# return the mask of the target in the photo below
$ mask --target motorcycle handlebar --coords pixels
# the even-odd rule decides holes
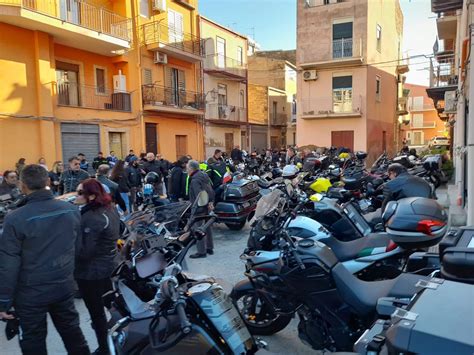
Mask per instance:
[[[175,307],[176,307],[177,314],[180,320],[180,326],[181,330],[184,334],[188,334],[190,333],[192,329],[192,325],[187,316],[185,310],[185,301],[183,300],[178,300]]]

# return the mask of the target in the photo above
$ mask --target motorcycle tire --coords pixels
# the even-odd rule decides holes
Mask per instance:
[[[243,221],[238,224],[235,224],[225,223],[227,227],[231,230],[235,231],[239,231],[243,229],[246,223],[246,221]]]
[[[233,294],[232,297],[234,304],[240,313],[249,331],[253,335],[273,335],[287,327],[292,318],[292,315],[280,314],[275,314],[270,310],[270,306],[265,307],[265,303],[261,303],[260,312],[265,312],[265,315],[248,314],[239,303],[239,301],[245,302],[244,297],[251,298],[247,301],[252,301],[256,295],[255,291],[251,289],[248,290],[238,291]],[[265,319],[265,317],[269,317],[272,319]]]

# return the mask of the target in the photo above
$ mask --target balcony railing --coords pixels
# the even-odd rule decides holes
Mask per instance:
[[[207,104],[206,109],[208,119],[238,122],[247,122],[247,112],[246,108],[229,105]]]
[[[317,97],[310,99],[305,99],[301,100],[301,104],[302,116],[330,116],[353,115],[360,115],[362,111],[361,109],[362,99],[359,95],[355,97],[348,97],[344,98],[332,97]]]
[[[198,56],[203,56],[203,46],[200,38],[189,33],[181,32],[183,31],[167,26],[156,21],[142,25],[143,44],[148,45],[161,43],[182,51]]]
[[[202,93],[184,90],[177,88],[155,85],[142,85],[143,99],[143,105],[161,106],[165,106],[182,109],[197,110],[204,110],[204,98]]]
[[[131,112],[131,94],[127,92],[119,92],[115,93],[102,87],[87,86],[74,83],[56,83],[57,105],[84,108]]]
[[[411,128],[436,128],[436,122],[432,121],[424,121],[420,123],[417,123],[412,120],[411,121]]]
[[[285,113],[280,112],[276,112],[270,111],[269,113],[270,123],[276,125],[286,125],[288,121],[288,115]]]
[[[334,59],[343,58],[349,58],[353,57],[353,39],[351,38],[343,38],[341,39],[333,40],[333,57]]]
[[[70,23],[124,40],[131,41],[131,20],[125,17],[121,16],[102,7],[98,7],[83,0],[0,0],[0,5],[8,5],[17,6],[42,14],[56,18],[66,22]]]
[[[220,54],[211,54],[206,56],[205,61],[205,65],[204,69],[208,71],[213,71],[224,72],[229,74],[233,76],[237,76],[242,78],[246,78],[247,68],[247,64],[239,60],[233,59]]]
[[[458,76],[457,67],[455,63],[455,57],[452,53],[448,55],[440,55],[430,59],[430,87],[433,88],[437,87],[456,86],[458,83]]]

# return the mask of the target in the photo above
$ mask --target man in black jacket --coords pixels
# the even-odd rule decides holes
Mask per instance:
[[[164,174],[163,167],[162,163],[160,161],[156,160],[155,155],[154,153],[150,152],[151,153],[147,153],[146,158],[147,162],[143,164],[143,168],[146,174],[150,172],[154,172],[158,174],[160,181],[160,183],[155,186],[156,190],[156,191],[159,195],[163,195],[163,185],[162,183]]]
[[[103,164],[98,167],[96,177],[99,182],[103,185],[106,186],[111,196],[113,201],[123,210],[121,211],[128,212],[127,207],[123,199],[120,194],[118,184],[114,182],[108,178],[108,174],[110,169],[109,165]]]
[[[80,214],[77,208],[71,204],[53,199],[51,191],[46,189],[49,173],[40,165],[28,165],[21,171],[21,189],[26,195],[19,208],[9,213],[5,218],[3,234],[0,238],[0,318],[9,320],[13,317],[7,312],[13,307],[19,320],[21,331],[20,344],[23,354],[46,355],[47,313],[51,315],[54,324],[62,339],[69,354],[89,354],[89,348],[79,325],[79,317],[74,305],[74,283],[73,279],[75,246],[76,239],[81,232]]]
[[[181,199],[185,199],[187,195],[187,182],[188,180],[186,172],[186,165],[189,160],[185,155],[177,161],[171,171],[169,182],[168,191],[168,195],[172,203],[173,202],[177,202]]]
[[[142,185],[142,171],[139,166],[139,162],[137,156],[132,156],[129,161],[129,165],[126,169],[127,178],[130,186],[130,206],[135,210],[137,209],[136,202],[137,193]]]
[[[74,156],[69,159],[69,170],[65,171],[61,176],[58,187],[59,195],[77,191],[76,190],[77,186],[83,181],[89,178],[89,174],[80,168],[80,161],[78,157]]]
[[[243,153],[240,149],[240,146],[237,145],[231,152],[231,159],[233,160],[234,164],[237,164],[243,162]]]
[[[214,200],[214,193],[209,176],[204,172],[199,169],[199,162],[194,160],[190,160],[187,165],[187,172],[190,177],[189,193],[189,197],[191,204],[195,201],[201,191],[207,191],[210,200],[208,207],[203,208],[200,214],[206,214],[214,208],[213,204]],[[197,253],[190,255],[190,258],[205,258],[208,254],[213,255],[213,237],[211,227],[206,232],[206,237],[203,239],[197,242]]]
[[[424,179],[409,174],[404,166],[395,162],[389,166],[387,171],[391,181],[385,184],[383,192],[384,192],[384,200],[382,206],[382,213],[388,203],[388,202],[397,200],[408,197],[421,197],[432,198],[433,194],[431,186]]]
[[[95,172],[99,167],[100,165],[107,164],[108,166],[109,162],[105,157],[104,157],[102,152],[98,152],[98,156],[93,159],[92,166]]]

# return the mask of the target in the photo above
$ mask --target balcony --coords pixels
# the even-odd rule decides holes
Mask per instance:
[[[450,11],[454,11],[460,9],[462,9],[463,5],[463,0],[431,0],[431,11],[434,13],[438,13]]]
[[[208,120],[212,121],[216,121],[216,123],[247,123],[247,112],[246,108],[229,105],[207,104],[206,107],[206,115]]]
[[[436,128],[437,125],[436,122],[432,121],[424,121],[420,124],[411,120],[411,125],[409,126],[413,129],[429,129]]]
[[[0,21],[23,28],[45,32],[54,36],[54,42],[108,56],[114,56],[119,52],[130,48],[131,36],[131,20],[121,16],[102,7],[98,7],[82,0],[0,0]]]
[[[398,98],[396,114],[399,116],[403,116],[408,114],[408,102],[407,97],[400,97]]]
[[[204,115],[204,98],[202,93],[192,92],[194,91],[181,90],[176,88],[156,85],[143,85],[142,90],[144,110],[149,111],[184,114],[187,115]]]
[[[437,24],[437,28],[438,36],[440,40],[449,40],[456,39],[457,27],[457,17],[455,11],[448,12],[444,12],[438,13]]]
[[[100,110],[107,110],[116,111],[131,112],[131,93],[127,92],[119,92],[115,93],[102,87],[97,87],[84,85],[80,85],[73,83],[55,83],[56,91],[57,105],[62,106],[93,109]]]
[[[195,7],[192,0],[173,0],[177,3],[191,10],[194,10],[195,8]]]
[[[183,32],[155,21],[142,26],[141,32],[142,38],[142,43],[151,51],[159,51],[183,60],[193,62],[201,62],[203,55],[203,47],[200,38],[188,33]]]
[[[301,119],[307,119],[332,118],[357,118],[362,116],[362,97],[347,97],[343,99],[339,97],[334,96],[332,97],[316,97],[312,99],[303,99],[301,103],[302,114]]]
[[[204,64],[204,72],[214,76],[226,79],[243,81],[247,79],[247,64],[241,61],[237,60],[224,56],[220,54],[211,54],[206,56]]]
[[[304,58],[303,63],[299,64],[301,69],[329,68],[334,67],[350,66],[364,63],[363,62],[363,46],[362,37],[358,40],[351,38],[344,38],[333,40],[330,45],[333,48],[328,48],[327,51],[328,55],[323,56],[329,59],[314,61],[310,61]],[[321,58],[321,52],[316,54]]]
[[[288,116],[286,113],[280,112],[275,112],[271,111],[269,112],[270,124],[273,125],[282,126],[286,126],[288,122]]]

